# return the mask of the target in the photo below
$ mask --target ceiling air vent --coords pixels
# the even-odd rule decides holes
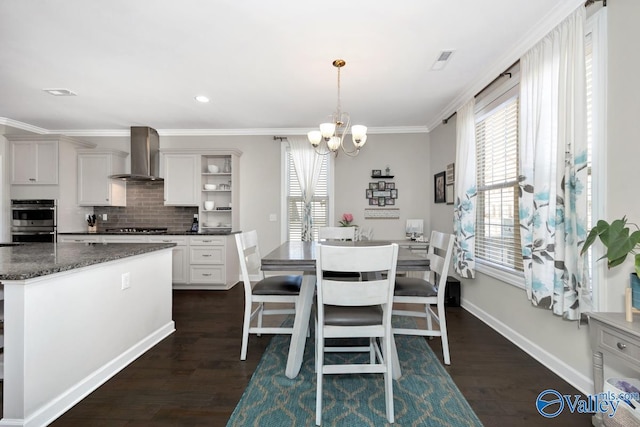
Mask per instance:
[[[448,62],[450,59],[453,53],[453,51],[441,51],[438,57],[431,68],[431,70],[437,71],[438,70],[442,70]]]
[[[77,94],[71,90],[59,88],[56,88],[52,89],[44,89],[42,90],[54,96],[77,96]]]

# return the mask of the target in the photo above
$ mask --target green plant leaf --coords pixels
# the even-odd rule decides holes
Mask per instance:
[[[596,225],[590,231],[584,243],[581,251],[581,255],[587,252],[588,248],[595,242],[596,238],[600,236],[609,229],[610,225],[604,220],[599,220]]]

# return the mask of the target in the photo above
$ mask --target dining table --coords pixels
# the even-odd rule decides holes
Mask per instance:
[[[301,369],[316,283],[316,258],[318,245],[364,246],[383,245],[393,243],[401,244],[405,241],[393,241],[370,240],[366,241],[325,241],[320,243],[316,241],[287,241],[273,250],[261,259],[261,270],[266,271],[299,271],[303,273],[303,277],[298,302],[296,306],[293,329],[285,373],[288,378],[295,378]],[[397,272],[420,271],[427,271],[429,267],[429,259],[419,254],[415,254],[407,248],[399,247],[397,265]],[[394,340],[392,338],[393,376],[395,380],[402,376]]]

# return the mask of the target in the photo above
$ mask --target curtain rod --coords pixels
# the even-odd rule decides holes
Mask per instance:
[[[475,98],[477,97],[485,90],[499,79],[507,74],[511,79],[511,73],[505,71],[489,83],[477,93],[474,97]],[[607,7],[607,0],[587,0],[584,4],[585,7],[589,7],[597,2],[602,1],[603,3],[603,7]],[[443,124],[447,124],[450,119],[458,113],[455,111],[442,121]],[[508,70],[514,66],[520,61],[514,62],[511,66],[506,69]]]
[[[476,98],[489,87],[494,83],[504,76],[508,76],[510,78],[512,77],[512,73],[507,71],[501,73],[495,78],[474,95],[474,98]],[[442,121],[443,124],[447,124],[450,119],[458,113],[455,110],[453,113]],[[507,68],[507,70],[509,70],[519,63],[519,59]]]

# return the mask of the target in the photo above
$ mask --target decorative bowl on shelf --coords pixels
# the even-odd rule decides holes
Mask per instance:
[[[216,190],[217,186],[216,184],[204,184],[205,191],[206,190]]]
[[[214,208],[214,201],[206,201],[205,200],[204,205],[205,210],[213,210]]]
[[[218,166],[216,165],[208,165],[208,169],[209,173],[219,173],[220,170]]]

